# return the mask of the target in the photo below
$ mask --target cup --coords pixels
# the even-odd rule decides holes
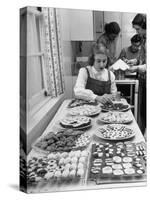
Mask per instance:
[[[114,96],[114,101],[120,101],[121,99],[121,92],[119,91],[115,93]]]

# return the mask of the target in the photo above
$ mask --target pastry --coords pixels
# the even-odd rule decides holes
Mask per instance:
[[[77,176],[82,177],[83,177],[84,173],[84,170],[82,169],[78,169],[77,174]]]
[[[112,167],[108,166],[107,166],[103,168],[102,169],[102,173],[105,174],[112,174]]]
[[[130,157],[124,157],[123,160],[123,162],[127,163],[132,162],[132,158]]]
[[[131,168],[127,168],[124,170],[126,174],[130,175],[135,173],[135,169]]]
[[[121,163],[122,159],[122,158],[118,156],[114,156],[113,159],[114,162],[117,163]]]
[[[74,128],[83,127],[89,125],[90,125],[91,121],[91,119],[87,117],[83,116],[71,116],[66,118],[61,120],[60,123],[63,127],[68,128]]]
[[[112,167],[114,169],[122,169],[122,165],[120,164],[113,164]]]
[[[70,177],[74,178],[76,174],[76,170],[71,170],[69,174]]]
[[[123,163],[123,167],[126,168],[131,168],[132,166],[132,164],[130,163]]]
[[[69,175],[69,170],[67,169],[62,172],[62,177],[67,178]]]
[[[113,170],[113,174],[116,175],[123,175],[124,174],[123,170],[119,169],[115,169],[117,170]]]

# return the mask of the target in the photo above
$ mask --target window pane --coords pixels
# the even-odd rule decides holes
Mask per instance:
[[[27,61],[28,65],[28,70],[27,74],[28,80],[28,97],[29,99],[32,98],[33,94],[34,96],[35,94],[40,92],[44,87],[42,76],[41,62],[41,58],[36,56],[37,57],[28,57]]]

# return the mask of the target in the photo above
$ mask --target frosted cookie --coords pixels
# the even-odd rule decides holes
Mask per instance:
[[[67,152],[63,152],[61,155],[61,157],[65,158],[69,155],[68,154]]]
[[[83,163],[83,165],[86,161],[86,157],[80,157],[79,159],[79,163]]]
[[[62,158],[59,160],[59,165],[60,165],[64,164],[64,160],[66,159]]]
[[[62,174],[62,177],[67,178],[69,175],[69,170],[64,170]]]
[[[84,167],[83,163],[79,163],[77,167],[79,169],[84,169]]]
[[[123,167],[126,168],[131,168],[132,166],[132,164],[130,163],[123,163]]]
[[[64,167],[65,171],[66,169],[69,170],[71,166],[71,164],[67,163]]]
[[[74,163],[70,165],[70,169],[73,170],[75,170],[77,168],[77,164]]]
[[[122,165],[120,164],[113,164],[112,167],[114,169],[122,169]]]
[[[76,170],[71,170],[69,174],[70,177],[74,178],[76,174]]]
[[[75,152],[75,155],[77,158],[80,157],[81,153],[81,151],[79,150]]]
[[[116,175],[123,175],[124,174],[123,170],[119,169],[117,169],[113,171],[113,174]]]
[[[42,177],[38,177],[40,176],[36,177],[35,178],[35,182],[38,182],[42,180]]]
[[[56,155],[52,153],[47,156],[49,160],[50,159],[54,159],[56,156]]]
[[[71,162],[71,158],[68,157],[64,159],[64,164],[70,163]]]
[[[100,169],[96,169],[92,168],[91,171],[91,173],[96,174],[98,174],[100,171]]]
[[[78,169],[77,174],[77,176],[82,177],[83,177],[84,173],[84,170],[82,169]]]
[[[71,151],[69,154],[69,157],[74,157],[75,155],[75,151]]]
[[[81,152],[81,156],[87,157],[88,153],[85,149],[84,151]]]
[[[118,156],[114,156],[113,159],[114,162],[117,163],[121,163],[122,159],[122,158]]]
[[[139,169],[139,170],[136,171],[138,175],[139,174],[143,174],[144,172],[144,171]]]
[[[132,168],[128,168],[124,170],[126,174],[130,175],[135,173],[135,169]]]
[[[124,157],[123,160],[123,162],[128,162],[126,163],[132,162],[132,158],[130,157]]]
[[[102,168],[102,173],[105,174],[112,174],[112,168],[109,166],[105,166],[107,167]]]
[[[57,163],[56,162],[56,160],[52,159],[54,160],[49,160],[48,163],[49,165]]]
[[[48,180],[49,179],[53,177],[54,176],[54,172],[49,172],[45,174],[44,178]]]
[[[77,163],[78,160],[77,157],[73,157],[71,160],[71,163]]]
[[[55,177],[60,178],[62,174],[61,175],[61,171],[56,171],[54,175]]]

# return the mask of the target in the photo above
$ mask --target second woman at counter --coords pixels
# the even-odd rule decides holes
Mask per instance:
[[[116,51],[118,38],[120,31],[120,27],[118,23],[116,22],[111,22],[107,24],[105,24],[104,30],[105,28],[105,32],[98,38],[97,42],[98,46],[99,44],[103,44],[108,50],[109,64],[110,65],[114,64],[114,63],[117,59],[116,55]]]
[[[87,100],[95,100],[101,103],[104,103],[109,102],[113,99],[113,95],[111,94],[115,94],[117,92],[117,88],[115,82],[115,75],[110,71],[107,68],[108,59],[107,50],[103,45],[98,45],[100,46],[95,46],[93,53],[90,58],[89,61],[89,66],[80,69],[76,83],[74,89],[75,97]]]

